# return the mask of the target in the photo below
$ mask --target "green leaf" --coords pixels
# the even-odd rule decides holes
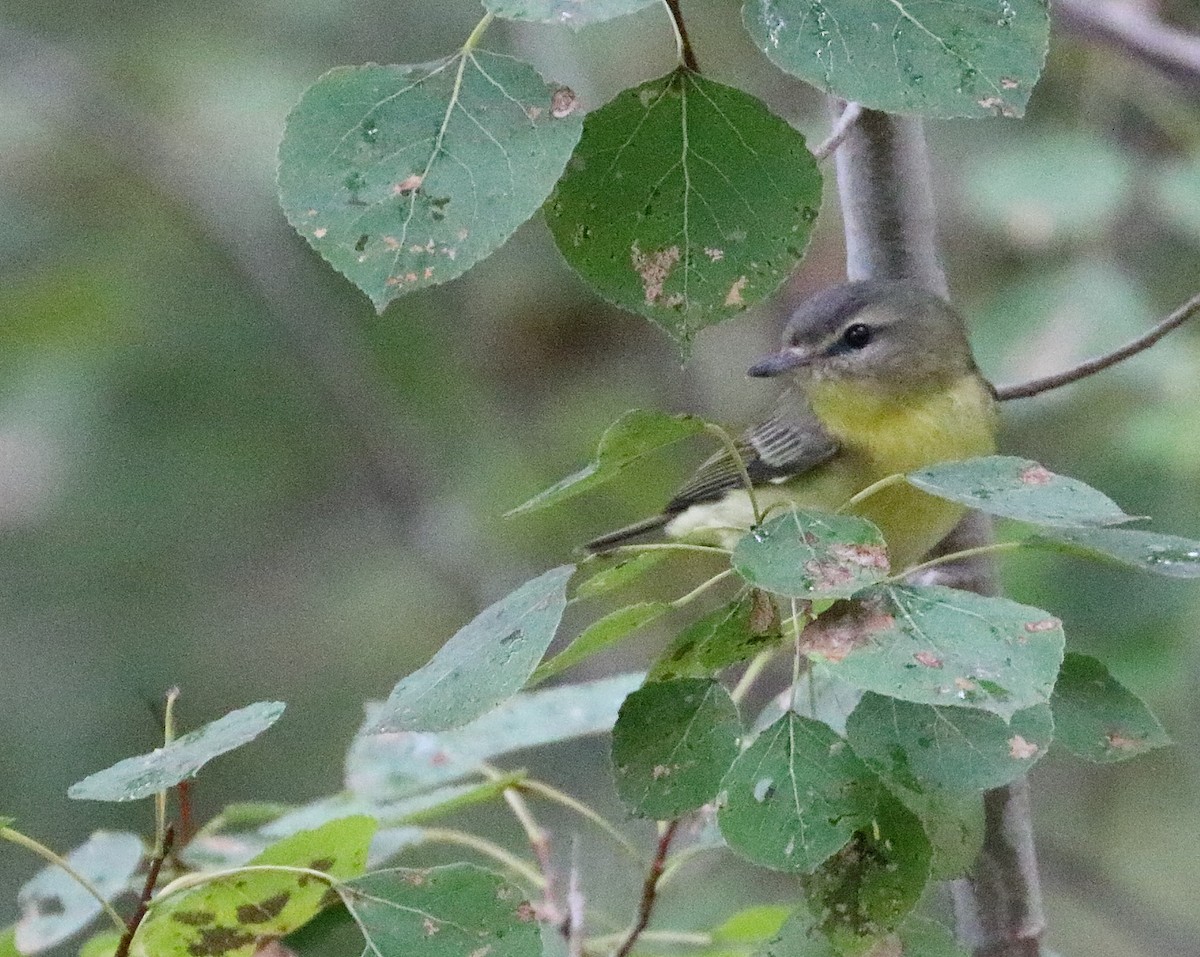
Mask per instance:
[[[133,957],[160,957],[178,954],[205,954],[214,957],[251,957],[264,939],[284,935],[308,922],[330,902],[330,884],[362,874],[376,823],[372,818],[360,816],[339,819],[312,831],[305,831],[276,842],[250,861],[248,866],[269,865],[313,870],[329,875],[334,881],[325,881],[304,873],[281,870],[236,870],[194,888],[155,899],[133,940]]]
[[[1155,532],[1128,529],[1084,528],[1051,530],[1024,540],[1031,545],[1052,548],[1088,557],[1107,558],[1118,563],[1169,577],[1182,578],[1200,578],[1200,542]]]
[[[1065,657],[1051,702],[1059,741],[1070,752],[1089,761],[1107,763],[1125,760],[1154,749],[1169,745],[1171,740],[1144,702],[1110,675],[1103,663],[1089,656],[1072,653]]]
[[[746,660],[780,640],[779,624],[773,619],[756,624],[765,624],[765,630],[755,631],[754,616],[766,596],[757,597],[752,593],[714,611],[694,623],[677,636],[651,669],[648,681],[665,681],[678,678],[707,678],[735,663]]]
[[[731,561],[738,573],[750,583],[772,593],[806,599],[829,598],[847,598],[865,586],[886,578],[889,566],[884,541],[878,529],[868,521],[854,516],[816,513],[795,509],[768,522],[742,537],[735,546]]]
[[[106,931],[92,937],[85,941],[79,952],[79,957],[114,957],[122,936],[115,931]],[[0,957],[4,957],[3,947],[0,945]]]
[[[547,222],[564,257],[596,291],[618,305],[643,314],[679,342],[686,353],[696,330],[731,317],[775,291],[802,257],[821,201],[821,176],[802,136],[752,96],[682,69],[624,92],[586,118],[582,139],[547,207]]]
[[[48,865],[19,889],[17,902],[20,913],[15,930],[16,947],[24,954],[34,954],[50,948],[70,938],[93,922],[102,912],[101,904],[70,875],[56,865]],[[98,831],[66,856],[67,863],[77,872],[91,881],[105,899],[110,901],[132,887],[144,850],[142,840],[133,833]]]
[[[309,88],[288,117],[279,151],[279,193],[288,221],[333,266],[367,294],[380,311],[400,295],[455,278],[497,249],[519,226],[535,214],[561,174],[582,130],[571,92],[550,87],[531,66],[513,58],[480,51],[464,51],[445,59],[422,65],[370,65],[332,69]]]
[[[865,690],[921,704],[947,705],[981,709],[1008,719],[1018,711],[1048,701],[1062,657],[1065,640],[1059,620],[1038,609],[1007,600],[941,587],[878,586],[863,593],[859,600],[836,606],[804,630],[804,651],[826,662],[836,677]]]
[[[704,431],[705,421],[691,415],[673,415],[643,410],[630,410],[607,428],[600,440],[595,458],[589,465],[555,484],[506,514],[512,515],[548,507],[573,496],[581,494],[613,479],[637,460],[650,453]]]
[[[504,19],[560,24],[577,29],[596,23],[633,13],[655,4],[657,0],[483,0],[485,8]]]
[[[566,670],[622,640],[632,633],[672,610],[671,603],[655,601],[640,603],[613,611],[590,625],[561,652],[537,667],[530,680],[530,684],[537,684]]]
[[[908,481],[916,487],[935,496],[957,502],[989,514],[1049,526],[1109,525],[1133,520],[1108,497],[1080,481],[1053,473],[1034,461],[1005,456],[989,456],[937,465],[908,474]]]
[[[919,901],[930,876],[931,847],[917,818],[889,793],[880,791],[878,804],[870,826],[855,834],[851,842],[826,861],[812,874],[803,879],[807,906],[818,916],[822,931],[844,952],[865,939],[875,938],[892,931]]]
[[[755,44],[779,67],[831,94],[880,110],[937,117],[1021,116],[1044,62],[1048,47],[1049,27],[1046,0],[909,0],[746,0],[742,17]]]
[[[482,764],[512,752],[610,731],[624,698],[642,684],[644,675],[628,674],[517,695],[464,727],[446,732],[411,732],[379,734],[360,731],[347,754],[345,785],[351,792],[376,801],[397,798],[434,785],[452,781],[478,771]],[[367,728],[373,724],[373,716],[368,715]]]
[[[566,586],[575,566],[567,565],[551,570],[525,584],[478,615],[451,638],[426,665],[398,682],[385,704],[376,709],[369,732],[438,731],[462,726],[510,698],[527,681],[555,634],[566,605]]]
[[[719,792],[724,774],[737,755],[741,725],[736,706],[720,683],[705,679],[684,679],[650,683],[627,697],[613,730],[612,755],[618,792],[622,800],[637,813],[660,820],[671,819],[711,801]]]
[[[579,584],[576,590],[575,597],[580,599],[597,597],[625,587],[640,578],[671,555],[669,551],[645,551],[618,560],[611,566],[603,569]]]
[[[1048,705],[1038,705],[1015,713],[1009,723],[996,714],[970,709],[918,704],[867,692],[847,723],[847,737],[855,752],[886,780],[895,780],[915,791],[941,790],[979,792],[998,787],[1024,776],[1048,750],[1055,728]]]
[[[792,908],[781,905],[759,905],[747,908],[736,913],[710,932],[710,936],[713,944],[748,944],[767,940],[779,933]]]
[[[933,791],[918,792],[904,789],[885,779],[888,788],[919,819],[932,848],[931,879],[946,880],[966,875],[976,863],[984,841],[986,823],[982,795],[975,793],[957,793]]]
[[[150,753],[125,759],[74,784],[68,790],[68,796],[74,799],[109,801],[125,801],[149,797],[194,776],[202,766],[215,757],[249,743],[273,725],[283,713],[286,704],[280,702],[259,702],[231,712]]]
[[[369,955],[420,955],[424,957],[462,957],[475,954],[491,957],[541,957],[541,941],[533,908],[519,890],[496,874],[470,864],[456,864],[420,870],[400,868],[375,872],[338,886],[338,893],[362,930]]]
[[[911,916],[901,926],[898,933],[902,949],[894,957],[970,957],[969,952],[958,944],[952,931],[939,923],[923,917]]]
[[[846,845],[857,830],[869,825],[877,802],[879,783],[867,767],[831,729],[820,723],[790,712],[765,731],[734,762],[722,785],[728,796],[717,814],[721,832],[730,847],[742,856],[767,868],[794,872],[810,872]]]
[[[755,957],[846,957],[822,931],[815,916],[807,907],[802,905],[793,911],[775,935],[754,953]]]

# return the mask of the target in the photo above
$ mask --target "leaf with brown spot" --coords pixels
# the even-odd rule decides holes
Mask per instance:
[[[648,681],[662,681],[680,678],[709,678],[733,664],[747,660],[781,640],[780,627],[773,603],[763,592],[753,591],[747,595],[711,612],[682,631],[671,643],[650,670]]]
[[[1065,639],[1060,625],[1043,611],[1003,599],[948,588],[887,585],[867,589],[851,604],[835,606],[804,631],[803,642],[808,653],[820,655],[838,678],[864,690],[920,704],[980,709],[1009,720],[1016,712],[1048,701],[1063,653]],[[941,661],[941,667],[929,667],[918,659]]]
[[[990,456],[955,462],[944,463],[911,473],[906,477],[912,485],[930,494],[959,503],[989,514],[1047,526],[1106,526],[1131,521],[1133,517],[1126,514],[1106,495],[1078,480],[1055,474],[1036,462],[1008,456]]]
[[[305,924],[329,904],[329,883],[307,874],[237,869],[200,886],[152,903],[132,942],[132,957],[161,957],[168,954],[190,954],[199,957],[251,957],[259,941],[287,934]],[[378,825],[373,818],[358,816],[334,820],[317,829],[300,832],[270,845],[247,865],[272,865],[319,870],[337,880],[351,879],[364,871],[369,843]]]
[[[1072,653],[1065,657],[1051,702],[1058,731],[1057,740],[1070,752],[1089,761],[1107,763],[1124,760],[1171,743],[1170,738],[1145,703],[1112,676],[1101,662],[1088,656]]]
[[[738,541],[730,561],[740,575],[753,585],[771,593],[803,599],[848,598],[866,586],[881,581],[888,573],[888,562],[884,541],[878,529],[869,522],[855,516],[826,514],[796,509],[765,523],[761,528],[753,529]]]
[[[419,880],[411,880],[412,872],[402,868],[377,871],[338,886],[341,897],[362,931],[370,953],[430,957],[462,957],[466,954],[484,953],[492,957],[541,957],[541,938],[532,907],[522,894],[500,876],[475,865],[455,864],[421,871]]]
[[[698,330],[726,320],[767,297],[781,283],[804,254],[821,201],[822,177],[800,134],[753,96],[683,68],[623,92],[586,117],[580,143],[546,206],[547,221],[563,257],[600,295],[624,308],[641,313],[675,339],[686,356]]]

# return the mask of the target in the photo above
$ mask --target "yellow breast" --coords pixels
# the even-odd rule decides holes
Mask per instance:
[[[756,498],[762,510],[785,502],[828,512],[843,506],[851,496],[884,478],[941,463],[994,452],[995,413],[991,393],[981,378],[969,374],[945,390],[909,397],[899,402],[844,383],[818,383],[808,392],[812,408],[826,429],[839,440],[841,448],[831,460],[786,483],[756,488]],[[879,526],[888,544],[892,567],[897,571],[916,563],[956,525],[964,509],[902,484],[884,489],[860,503],[853,511]],[[669,537],[731,548],[753,522],[753,512],[747,493],[737,489],[716,502],[691,507],[671,521],[666,530]]]

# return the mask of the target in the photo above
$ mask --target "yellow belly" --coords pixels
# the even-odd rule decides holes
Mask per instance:
[[[989,454],[994,451],[994,413],[992,396],[980,377],[972,375],[935,394],[912,397],[901,402],[883,399],[844,384],[820,384],[808,392],[813,409],[827,430],[838,439],[842,449],[831,460],[784,484],[758,487],[755,492],[761,511],[782,503],[828,512],[843,507],[852,496],[881,479],[943,462]],[[962,507],[927,495],[904,483],[882,489],[848,511],[876,523],[887,541],[892,568],[898,571],[917,562],[951,530],[964,513]],[[672,538],[730,548],[753,523],[753,512],[747,492],[737,489],[716,502],[691,507],[670,522],[665,531]]]

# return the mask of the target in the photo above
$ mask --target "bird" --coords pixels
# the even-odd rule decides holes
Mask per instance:
[[[851,498],[883,479],[940,463],[991,454],[995,451],[996,393],[977,367],[962,318],[942,297],[908,282],[865,280],[830,286],[800,304],[785,325],[780,350],[760,358],[748,370],[749,377],[790,377],[791,381],[767,417],[747,430],[735,441],[745,472],[727,449],[706,460],[657,515],[593,539],[584,549],[599,554],[660,528],[668,539],[729,549],[755,524],[755,512],[744,482],[748,476],[761,511],[790,506],[826,512],[842,509],[873,522],[884,536],[892,569],[901,570],[918,562],[954,528],[966,508],[929,495],[904,482],[891,483],[848,507]]]

